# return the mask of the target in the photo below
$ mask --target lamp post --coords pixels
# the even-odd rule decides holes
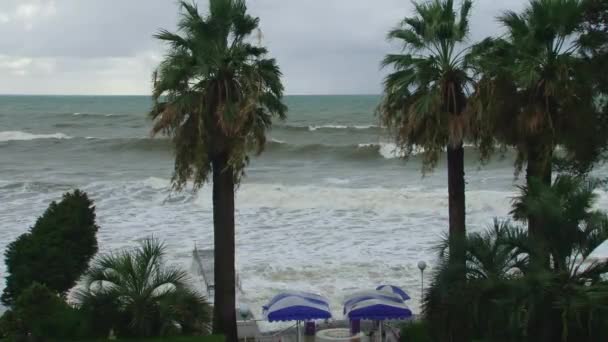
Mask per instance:
[[[421,297],[420,299],[422,304],[423,294],[423,273],[427,266],[426,263],[427,262],[420,260],[417,265],[420,270],[421,274]]]

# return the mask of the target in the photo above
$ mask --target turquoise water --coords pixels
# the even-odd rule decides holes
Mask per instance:
[[[289,118],[274,125],[265,153],[253,159],[236,197],[237,255],[245,296],[254,312],[277,291],[289,288],[319,292],[330,296],[335,314],[339,317],[341,296],[358,289],[369,289],[380,283],[390,283],[404,287],[413,298],[412,305],[416,311],[419,295],[419,273],[415,263],[423,259],[433,266],[433,248],[447,230],[447,182],[444,162],[440,163],[435,173],[422,177],[418,157],[403,161],[379,125],[374,113],[379,96],[288,96]],[[170,142],[164,138],[149,138],[150,122],[146,116],[152,104],[150,97],[106,97],[0,96],[0,253],[10,241],[28,229],[51,201],[59,199],[62,193],[77,187],[87,191],[95,201],[100,229],[98,236],[101,251],[132,246],[137,239],[154,234],[166,241],[173,262],[187,267],[194,242],[202,249],[212,245],[212,220],[211,197],[208,185],[197,193],[171,191],[169,185],[173,163]],[[495,216],[506,217],[515,186],[512,155],[480,167],[474,150],[466,149],[468,230],[484,229]],[[608,197],[601,192],[601,205],[606,207]],[[4,265],[0,263],[0,274],[4,274]]]

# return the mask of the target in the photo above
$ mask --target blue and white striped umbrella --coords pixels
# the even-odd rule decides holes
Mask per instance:
[[[400,320],[409,318],[412,316],[412,312],[405,303],[398,303],[390,300],[382,299],[368,299],[356,303],[345,309],[345,314],[349,320]]]
[[[267,305],[263,307],[264,315],[268,321],[272,322],[279,321],[301,321],[319,319],[330,319],[331,315],[328,302],[324,297],[311,293],[292,291],[287,291],[274,296]]]
[[[393,302],[399,304],[403,304],[403,299],[398,295],[393,293],[380,291],[375,291],[363,291],[357,292],[345,298],[344,303],[344,314],[346,315],[347,311],[353,306],[360,302],[368,300],[381,300],[389,302]]]
[[[392,285],[381,285],[376,288],[377,291],[392,293],[399,295],[404,301],[410,300],[411,299],[409,295],[402,289],[399,287]]]

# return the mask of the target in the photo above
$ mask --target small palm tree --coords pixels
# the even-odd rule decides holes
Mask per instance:
[[[454,334],[468,331],[471,339],[486,337],[506,336],[517,332],[520,326],[512,317],[515,307],[509,297],[512,292],[513,282],[526,266],[526,258],[522,258],[519,243],[525,240],[525,231],[514,226],[508,221],[495,220],[493,225],[485,232],[468,233],[462,248],[466,251],[466,266],[464,270],[466,282],[454,283],[455,274],[463,273],[463,269],[449,262],[449,241],[447,237],[438,247],[440,261],[431,285],[424,297],[423,306],[424,315],[433,327],[435,337],[439,340],[451,340]]]
[[[185,332],[202,331],[210,318],[209,308],[204,297],[189,289],[187,273],[179,269],[165,266],[162,261],[165,254],[165,246],[157,240],[150,238],[141,241],[139,248],[105,255],[96,258],[84,277],[84,288],[78,294],[80,306],[94,314],[98,310],[114,317],[99,317],[103,321],[110,321],[108,328],[116,328],[123,334],[142,337],[157,336],[174,331],[174,325],[179,324]],[[107,336],[108,331],[102,332]]]
[[[163,133],[172,137],[176,154],[173,181],[177,189],[183,188],[188,180],[193,180],[195,190],[203,185],[212,174],[215,260],[214,333],[224,334],[228,341],[236,341],[234,193],[249,160],[248,153],[252,147],[259,153],[263,150],[266,140],[266,132],[270,127],[274,118],[285,119],[286,107],[282,102],[283,90],[280,71],[275,60],[267,57],[267,50],[263,47],[252,44],[252,34],[257,32],[260,19],[248,15],[245,0],[209,0],[209,14],[201,16],[195,4],[180,2],[183,11],[178,25],[179,33],[161,30],[155,37],[169,44],[169,48],[166,56],[154,74],[154,93],[155,105],[151,114],[154,121],[152,134]]]
[[[522,189],[522,196],[514,200],[514,218],[526,217],[531,209],[547,217],[543,231],[552,237],[546,239],[546,244],[537,245],[535,240],[529,240],[527,231],[523,227],[505,222],[495,221],[492,228],[482,233],[469,233],[465,242],[467,283],[453,283],[451,273],[462,271],[450,264],[444,253],[447,249],[447,239],[440,247],[440,263],[431,285],[424,297],[424,312],[438,338],[442,340],[449,339],[456,329],[467,327],[473,340],[528,341],[555,341],[602,340],[606,337],[605,326],[608,310],[603,303],[608,296],[608,287],[600,276],[608,272],[608,261],[589,259],[590,253],[608,238],[608,216],[603,212],[593,210],[595,182],[573,177],[558,177],[552,187],[544,187],[539,181],[536,189]],[[550,270],[535,264],[537,259],[529,256],[548,252],[552,261]],[[454,312],[461,317],[454,322],[453,318]]]
[[[603,212],[592,209],[598,197],[595,191],[598,182],[570,176],[561,176],[556,178],[552,185],[548,186],[537,180],[522,188],[521,195],[515,199],[512,213],[516,219],[525,220],[531,216],[543,217],[542,224],[537,232],[539,239],[532,240],[534,248],[530,250],[529,267],[524,280],[532,280],[522,293],[522,297],[529,309],[528,335],[532,338],[545,341],[558,339],[567,340],[569,327],[574,326],[569,320],[575,317],[587,316],[587,325],[581,328],[582,333],[589,334],[594,323],[593,312],[599,307],[588,299],[597,296],[598,291],[605,293],[607,289],[601,280],[601,275],[608,272],[608,262],[587,260],[592,251],[608,238],[608,216]],[[545,257],[549,262],[549,269],[546,268]],[[579,305],[584,298],[588,300],[585,304]]]
[[[379,112],[383,121],[394,134],[398,146],[408,155],[417,147],[423,147],[424,171],[434,168],[442,151],[447,148],[449,207],[449,231],[453,249],[451,253],[453,261],[464,264],[464,254],[456,250],[457,240],[465,238],[465,192],[463,140],[466,134],[465,108],[470,80],[465,55],[466,50],[461,48],[461,44],[465,42],[469,31],[469,15],[472,4],[470,0],[464,0],[457,15],[452,0],[432,0],[422,3],[415,3],[415,16],[405,18],[399,27],[391,31],[388,35],[389,39],[401,42],[408,53],[404,54],[388,54],[381,65],[395,70],[385,78],[383,100],[379,107]]]

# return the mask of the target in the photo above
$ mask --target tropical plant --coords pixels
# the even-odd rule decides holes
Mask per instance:
[[[63,295],[74,286],[76,282],[87,268],[90,260],[97,251],[97,245],[96,234],[99,228],[95,222],[95,208],[92,202],[84,192],[77,190],[64,194],[60,202],[52,202],[42,216],[38,218],[34,226],[27,232],[8,245],[5,254],[5,259],[7,270],[6,286],[2,295],[2,302],[6,305],[11,306],[21,292],[34,283],[43,284],[51,290]]]
[[[518,173],[526,164],[526,179],[529,185],[535,178],[550,186],[554,167],[559,166],[566,170],[586,174],[599,158],[607,142],[603,132],[606,122],[605,115],[598,112],[597,93],[590,79],[585,60],[580,58],[579,29],[582,22],[584,5],[581,0],[531,0],[522,13],[507,11],[498,18],[507,31],[506,38],[489,38],[474,47],[469,59],[478,80],[476,89],[469,102],[469,109],[475,122],[482,122],[473,135],[482,146],[482,153],[490,154],[496,142],[517,148],[516,169]],[[543,224],[541,217],[529,216],[528,221],[531,238],[536,238]],[[560,153],[556,152],[557,145],[563,147]],[[561,163],[555,164],[557,158]]]
[[[195,5],[180,1],[182,11],[177,34],[162,29],[155,37],[170,45],[167,54],[154,74],[154,96],[155,104],[151,114],[154,121],[153,134],[164,133],[172,137],[176,152],[173,182],[177,189],[183,188],[189,179],[193,179],[196,190],[212,175],[215,259],[214,332],[225,335],[228,341],[236,341],[234,213],[234,193],[248,162],[248,153],[252,147],[259,153],[263,150],[266,140],[266,132],[270,127],[274,118],[285,119],[286,107],[282,102],[283,90],[280,71],[275,60],[267,57],[267,49],[252,43],[251,34],[257,32],[260,18],[249,16],[244,0],[209,0],[209,15],[202,16]]]
[[[178,326],[183,332],[194,333],[203,333],[210,319],[210,313],[208,305],[203,297],[189,288],[187,272],[164,265],[165,245],[155,239],[148,238],[141,241],[137,249],[121,251],[97,257],[84,277],[84,288],[76,294],[81,310],[90,314],[104,327],[100,334],[107,336],[109,329],[114,329],[118,335],[144,337],[175,334]]]
[[[495,220],[493,226],[485,232],[468,233],[462,247],[466,252],[466,266],[464,270],[449,262],[449,251],[451,247],[447,238],[438,246],[439,254],[439,263],[431,285],[424,297],[423,308],[424,316],[432,328],[431,333],[436,341],[450,341],[454,332],[468,331],[468,339],[474,339],[503,336],[509,336],[516,334],[519,326],[512,319],[511,314],[517,307],[506,302],[509,297],[512,281],[525,266],[525,260],[521,258],[521,249],[515,245],[526,240],[521,237],[526,232],[513,226],[507,221],[502,222]],[[467,282],[453,282],[455,275],[464,272]],[[452,319],[455,314],[459,319]]]
[[[608,308],[604,304],[608,297],[608,285],[600,276],[608,272],[608,262],[604,259],[594,259],[590,253],[608,238],[608,217],[605,213],[592,209],[597,197],[594,192],[597,183],[583,178],[560,176],[550,188],[540,182],[533,182],[533,188],[522,187],[522,195],[515,199],[513,213],[516,219],[524,219],[530,215],[529,210],[546,218],[543,222],[542,231],[549,236],[542,240],[530,240],[524,228],[507,222],[495,222],[493,228],[484,233],[469,233],[465,242],[467,259],[466,268],[467,283],[463,284],[449,283],[449,273],[454,271],[444,254],[447,242],[442,245],[438,270],[424,300],[425,316],[438,340],[449,338],[447,331],[452,328],[445,319],[446,308],[462,302],[465,296],[468,306],[462,323],[468,327],[472,339],[499,341],[599,341],[607,338],[605,329],[608,318]],[[539,258],[531,258],[535,254],[548,254],[551,261],[549,269],[538,263]]]
[[[400,42],[408,53],[387,55],[382,63],[383,67],[390,67],[394,70],[384,80],[384,95],[378,110],[385,125],[392,131],[398,146],[407,156],[417,147],[423,148],[423,166],[425,171],[434,168],[443,150],[447,148],[449,205],[449,231],[452,242],[452,261],[464,264],[464,253],[458,253],[455,247],[461,244],[456,241],[465,237],[465,200],[464,155],[463,141],[467,133],[465,110],[467,98],[467,90],[470,85],[467,62],[465,58],[466,49],[461,49],[461,44],[465,43],[469,29],[469,17],[472,1],[464,0],[457,14],[452,0],[431,0],[423,3],[415,3],[415,16],[405,18],[397,28],[389,32],[388,38]]]
[[[589,63],[590,68],[594,76],[596,76],[595,80],[599,91],[605,96],[608,94],[608,1],[602,0],[584,0],[584,18],[581,30],[581,37],[579,41],[581,45],[584,58],[586,58]]]

